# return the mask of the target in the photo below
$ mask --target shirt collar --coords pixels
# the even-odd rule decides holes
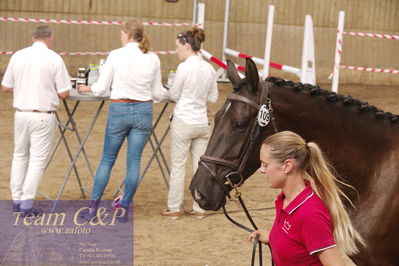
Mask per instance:
[[[188,62],[200,60],[202,60],[202,57],[198,55],[192,55],[188,57],[188,59],[187,57],[185,61]]]
[[[294,198],[294,199],[284,210],[286,213],[291,214],[303,204],[310,198],[314,195],[315,192],[313,190],[309,181],[305,181],[306,186],[304,190],[298,195]],[[277,201],[281,201],[281,205],[285,197],[283,193],[282,193],[278,195],[278,197]]]
[[[139,43],[135,42],[129,42],[124,46],[127,47],[132,47],[139,48]]]
[[[35,47],[44,48],[48,48],[46,44],[40,41],[37,41],[33,42],[32,46]]]

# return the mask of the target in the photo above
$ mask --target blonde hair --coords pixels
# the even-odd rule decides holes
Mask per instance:
[[[131,38],[139,43],[139,48],[143,51],[141,52],[146,53],[149,51],[150,47],[149,41],[146,35],[144,35],[144,27],[143,25],[140,21],[133,19],[122,24],[122,30],[127,34],[128,34],[129,39]]]
[[[278,161],[283,162],[288,159],[295,159],[298,163],[300,168],[313,179],[318,193],[321,198],[328,208],[333,221],[334,230],[333,231],[335,240],[338,246],[345,254],[350,255],[358,253],[357,242],[364,246],[366,245],[363,239],[353,226],[348,214],[341,200],[340,196],[345,198],[353,205],[350,200],[337,185],[337,183],[354,188],[337,179],[331,172],[332,167],[328,163],[324,157],[318,145],[313,142],[306,143],[304,139],[296,133],[288,131],[283,131],[270,136],[262,144],[267,146],[270,156]]]

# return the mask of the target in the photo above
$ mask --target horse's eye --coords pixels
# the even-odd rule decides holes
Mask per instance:
[[[236,122],[233,124],[233,128],[236,129],[244,129],[247,125],[249,123],[245,122]]]

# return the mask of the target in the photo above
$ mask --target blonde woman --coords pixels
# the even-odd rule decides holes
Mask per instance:
[[[270,231],[261,229],[251,234],[249,240],[253,240],[258,233],[260,242],[271,244],[272,255],[276,265],[345,265],[339,251],[349,255],[358,252],[357,244],[364,244],[363,239],[354,228],[339,196],[346,197],[336,184],[341,182],[337,180],[331,172],[318,145],[313,142],[306,143],[304,139],[295,133],[288,131],[283,131],[268,137],[263,143],[260,154],[261,164],[260,171],[265,177],[271,188],[283,190],[275,202],[276,208],[276,218]],[[317,194],[311,186],[309,178],[312,178],[318,192]]]
[[[79,92],[91,92],[96,95],[101,95],[110,90],[111,102],[109,106],[108,118],[105,135],[102,158],[95,177],[91,198],[90,208],[82,211],[80,216],[88,220],[96,215],[100,199],[108,182],[111,171],[123,142],[127,139],[127,162],[125,181],[125,187],[121,207],[126,210],[124,217],[118,218],[119,222],[127,222],[127,212],[139,183],[141,155],[148,136],[152,128],[152,120],[153,116],[152,105],[153,100],[160,101],[162,94],[161,72],[159,58],[154,54],[149,52],[149,43],[147,38],[144,34],[144,29],[141,21],[131,20],[122,25],[120,41],[123,47],[110,52],[98,81],[91,86],[79,86]]]

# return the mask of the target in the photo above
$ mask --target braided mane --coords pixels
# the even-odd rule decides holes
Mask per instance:
[[[397,123],[399,120],[399,116],[395,114],[389,112],[385,112],[372,105],[370,105],[366,102],[355,99],[348,95],[337,94],[337,93],[320,88],[318,85],[304,84],[297,82],[287,81],[283,79],[274,77],[268,77],[265,81],[270,82],[280,87],[286,86],[292,89],[297,92],[306,91],[313,96],[317,95],[321,95],[325,97],[328,102],[341,102],[345,106],[357,106],[360,112],[364,113],[369,112],[373,112],[377,120],[378,119],[388,119],[392,123]]]

